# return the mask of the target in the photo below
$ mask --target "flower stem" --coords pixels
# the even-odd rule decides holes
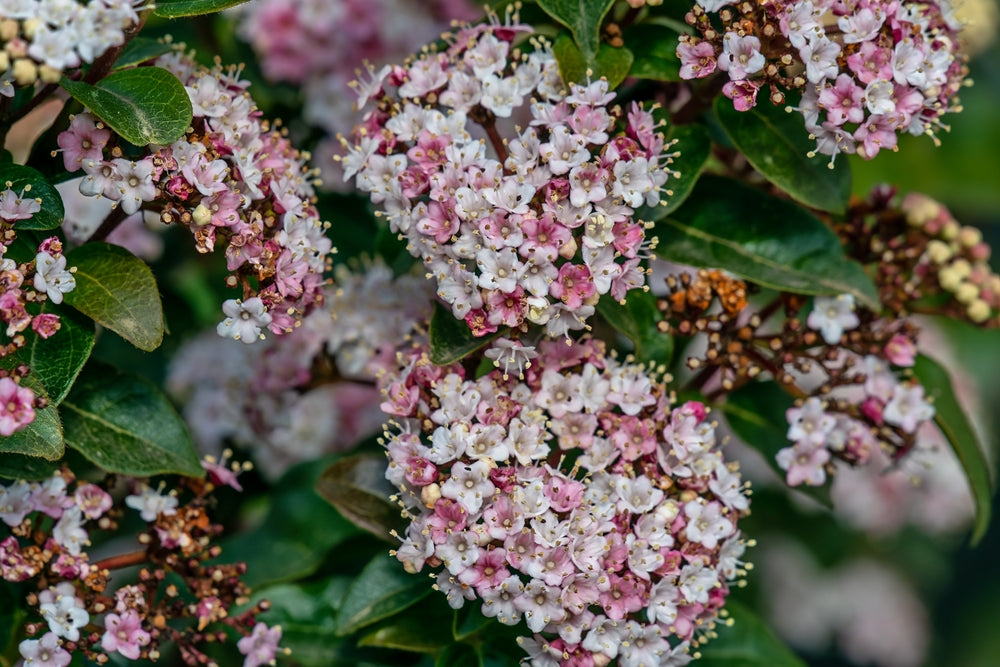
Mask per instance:
[[[106,569],[111,570],[119,569],[139,565],[145,563],[148,559],[146,550],[140,550],[106,558],[94,564],[94,566],[98,571]]]

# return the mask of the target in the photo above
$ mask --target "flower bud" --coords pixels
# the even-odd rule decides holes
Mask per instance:
[[[19,58],[14,61],[12,70],[15,80],[19,86],[27,86],[33,84],[37,79],[37,68],[32,60],[25,58]]]
[[[938,279],[941,287],[948,292],[955,292],[963,281],[963,276],[958,272],[952,264],[943,268],[939,273]]]
[[[567,242],[563,244],[559,251],[560,256],[566,259],[571,259],[576,253],[578,249],[578,245],[575,239],[571,237]]]
[[[203,204],[199,204],[192,213],[192,217],[196,225],[203,226],[209,224],[212,217],[210,209]]]
[[[980,230],[974,227],[965,226],[961,228],[958,238],[959,242],[962,245],[967,248],[972,248],[982,241],[982,234]]]
[[[955,297],[961,304],[968,305],[979,298],[979,288],[970,282],[962,282],[954,292]]]
[[[939,240],[935,239],[928,242],[927,249],[928,256],[936,264],[942,264],[949,260],[953,255],[953,251],[949,245]]]
[[[976,323],[981,323],[987,320],[991,315],[991,309],[988,303],[981,299],[975,299],[968,307],[966,312],[969,318]]]
[[[421,500],[427,508],[433,508],[438,499],[442,497],[440,486],[436,483],[432,483],[422,488],[420,494]]]

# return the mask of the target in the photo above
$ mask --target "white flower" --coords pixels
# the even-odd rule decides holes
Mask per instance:
[[[271,314],[266,312],[265,306],[259,297],[253,297],[245,301],[231,299],[224,302],[223,311],[227,317],[217,325],[217,333],[223,337],[229,337],[247,344],[251,344],[264,337],[260,330],[272,322]]]
[[[62,255],[55,257],[46,252],[39,252],[36,256],[36,273],[34,279],[34,288],[41,292],[45,292],[49,299],[55,304],[60,304],[63,300],[63,294],[71,291],[77,286],[72,272],[66,269],[66,258]]]
[[[812,329],[820,331],[823,338],[827,344],[834,345],[838,343],[845,330],[850,330],[856,328],[860,322],[855,310],[854,296],[847,294],[843,294],[835,297],[816,297],[813,309],[807,320],[807,326]]]
[[[935,407],[924,398],[924,388],[918,384],[901,384],[895,386],[891,397],[883,411],[883,417],[886,422],[898,426],[908,433],[915,432],[920,423],[932,418],[935,413]]]
[[[82,601],[77,598],[75,586],[68,582],[62,582],[56,586],[48,589],[39,594],[39,610],[42,616],[48,622],[50,631],[56,635],[74,642],[80,640],[80,628],[84,627],[90,620],[89,614],[84,607]]]
[[[177,498],[172,495],[160,493],[147,485],[143,484],[139,494],[127,495],[125,502],[127,506],[140,512],[140,517],[145,521],[155,521],[161,513],[168,516],[176,514],[176,508],[178,504]]]

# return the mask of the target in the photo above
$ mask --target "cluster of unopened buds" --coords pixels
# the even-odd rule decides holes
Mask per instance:
[[[141,480],[130,481],[131,493],[123,496],[110,479],[103,486],[77,479],[65,470],[39,482],[17,481],[0,486],[0,519],[10,531],[0,543],[0,577],[34,588],[27,596],[30,621],[24,626],[27,637],[18,646],[25,664],[66,667],[77,653],[98,664],[106,664],[115,653],[130,660],[158,660],[163,642],[176,645],[185,664],[214,664],[198,646],[209,643],[230,641],[230,632],[237,632],[245,667],[256,667],[274,660],[281,634],[280,627],[269,628],[255,618],[268,607],[266,601],[237,612],[236,607],[246,605],[249,589],[241,582],[244,564],[220,565],[205,562],[219,557],[221,550],[210,542],[222,527],[211,524],[206,513],[210,494],[221,484],[241,489],[236,477],[244,466],[213,459],[205,461],[207,480],[188,479],[185,485],[193,494],[183,505],[177,491],[164,492],[162,483],[156,490]],[[92,562],[88,550],[94,530],[106,533],[117,531],[126,511],[123,505],[136,511],[148,527],[138,536],[142,549]],[[115,584],[113,571],[139,565],[137,582]]]
[[[629,290],[645,286],[645,269],[640,265],[650,244],[643,223],[635,219],[635,208],[660,204],[673,155],[651,112],[634,103],[627,111],[609,106],[615,96],[604,79],[566,87],[548,45],[536,38],[515,46],[515,37],[531,30],[510,13],[503,25],[498,21],[458,30],[441,50],[427,50],[405,65],[384,68],[357,85],[362,107],[370,107],[342,161],[345,175],[383,209],[392,230],[406,239],[410,253],[421,260],[438,287],[438,295],[477,336],[533,323],[553,337],[584,327],[600,295],[609,294],[621,301]]]
[[[242,288],[242,299],[230,299],[222,306],[226,317],[218,326],[219,334],[250,344],[264,337],[264,329],[278,335],[290,332],[305,313],[322,303],[323,276],[332,248],[314,204],[314,190],[301,156],[284,135],[262,122],[237,68],[203,68],[178,51],[160,58],[156,63],[172,71],[185,85],[195,113],[190,132],[169,146],[149,146],[140,157],[126,158],[112,133],[88,113],[77,115],[58,139],[67,172],[84,171],[79,190],[88,196],[103,196],[116,202],[123,214],[132,214],[144,207],[159,211],[162,222],[184,224],[193,232],[199,252],[211,252],[220,238],[225,244],[229,288]]]
[[[394,278],[391,269],[376,261],[362,270],[352,271],[342,264],[335,271],[336,288],[327,288],[324,308],[313,311],[292,334],[272,339],[259,346],[237,346],[212,334],[194,337],[178,351],[171,364],[167,385],[173,395],[184,403],[184,416],[201,451],[217,452],[230,443],[251,453],[260,473],[271,480],[279,477],[290,465],[345,449],[378,432],[384,417],[379,409],[380,395],[374,384],[377,374],[395,367],[395,348],[416,325],[430,317],[432,292],[426,280],[408,274]]]
[[[41,242],[32,261],[18,263],[5,255],[17,237],[14,227],[18,221],[29,220],[41,210],[41,201],[30,197],[30,186],[19,193],[13,190],[9,181],[0,195],[0,324],[5,325],[4,331],[7,342],[0,345],[0,360],[15,353],[27,344],[26,336],[37,336],[46,340],[57,333],[61,325],[59,316],[51,312],[29,312],[28,304],[62,303],[64,295],[74,289],[76,284],[73,267],[68,267],[60,240],[56,237],[50,237]],[[33,422],[37,410],[45,407],[46,399],[20,383],[31,369],[25,364],[6,364],[0,372],[0,436],[9,436]]]
[[[52,0],[6,0],[0,7],[0,95],[13,96],[16,87],[28,87],[39,81],[50,84],[57,83],[64,72],[78,68],[85,63],[92,63],[109,49],[124,44],[126,33],[139,23],[137,11],[147,4],[146,0],[91,0],[87,2]]]
[[[519,639],[532,665],[605,664],[616,658],[621,666],[688,664],[690,649],[708,636],[732,584],[740,575],[745,544],[736,525],[748,508],[747,490],[735,464],[724,462],[705,406],[693,401],[673,408],[670,394],[655,370],[606,354],[602,341],[541,340],[536,348],[502,337],[485,354],[501,366],[474,380],[460,366],[434,367],[420,343],[400,354],[400,370],[383,378],[385,412],[397,418],[384,435],[389,464],[386,476],[399,490],[398,499],[411,519],[396,556],[411,573],[433,568],[437,585],[454,608],[479,600],[483,614],[511,626],[524,622],[532,635]]]
[[[681,76],[686,79],[706,78],[719,70],[729,78],[721,90],[741,112],[755,107],[759,90],[768,88],[771,103],[782,106],[790,97],[804,117],[806,127],[816,140],[816,152],[831,156],[831,166],[838,153],[856,153],[870,160],[882,149],[895,150],[899,133],[934,135],[944,113],[958,110],[957,94],[968,74],[964,59],[958,52],[958,23],[947,0],[930,1],[897,0],[768,0],[764,2],[731,2],[727,0],[699,0],[685,18],[698,34],[683,37],[676,53],[681,61]]]

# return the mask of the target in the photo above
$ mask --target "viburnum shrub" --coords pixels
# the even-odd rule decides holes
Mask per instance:
[[[533,665],[537,667],[803,665],[801,657],[838,652],[854,663],[906,667],[959,659],[930,645],[930,592],[945,586],[953,545],[930,537],[968,530],[977,542],[989,527],[993,477],[977,432],[992,390],[958,360],[983,353],[1000,321],[1000,284],[983,230],[958,221],[964,204],[887,185],[851,185],[851,168],[912,149],[912,134],[946,143],[944,116],[961,110],[957,95],[975,68],[964,23],[948,2],[540,0],[484,9],[463,0],[159,0],[5,0],[0,5],[0,667],[133,663],[202,665]],[[942,177],[930,160],[915,159],[922,176]],[[973,344],[956,354],[948,336]]]

